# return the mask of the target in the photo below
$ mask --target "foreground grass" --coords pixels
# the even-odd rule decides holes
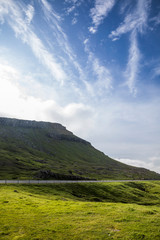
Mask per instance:
[[[73,239],[81,240],[100,239],[120,239],[133,240],[141,239],[156,240],[160,239],[160,182],[151,182],[109,183],[91,183],[43,185],[0,185],[0,239],[9,240],[16,239],[30,240],[34,239],[39,240],[64,239],[68,240]]]

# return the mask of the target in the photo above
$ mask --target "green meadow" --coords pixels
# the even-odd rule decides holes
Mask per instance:
[[[75,239],[79,240],[104,239],[136,240],[141,239],[156,240],[160,239],[160,181],[140,182],[88,183],[37,185],[0,185],[0,239],[5,240],[47,240],[56,239],[65,240]]]

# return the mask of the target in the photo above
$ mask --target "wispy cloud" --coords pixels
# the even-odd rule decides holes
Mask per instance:
[[[124,0],[122,5],[120,7],[120,13],[122,14],[128,9],[126,8],[131,8],[132,6],[133,1],[131,0]]]
[[[29,11],[27,17],[27,20],[23,13],[22,9],[24,9],[25,14],[28,10],[25,5],[19,4],[15,1],[9,0],[8,1],[2,0],[0,4],[1,8],[1,18],[6,16],[6,20],[14,31],[17,37],[18,37],[24,42],[28,44],[31,48],[36,57],[37,57],[42,64],[46,66],[52,75],[54,79],[62,83],[63,83],[63,81],[66,77],[66,75],[61,66],[57,61],[55,57],[47,50],[43,43],[33,31],[31,26],[28,25],[28,21],[32,21],[31,20],[33,16],[33,8],[31,11],[31,6]],[[46,2],[45,0],[42,1]]]
[[[125,72],[125,76],[127,80],[126,83],[129,88],[131,93],[134,95],[136,95],[136,89],[135,85],[138,77],[139,69],[140,56],[141,56],[138,46],[137,39],[137,35],[136,31],[132,31],[130,38],[131,45],[129,51],[129,57],[126,71]]]
[[[127,66],[125,73],[126,79],[126,83],[128,86],[131,93],[135,95],[136,93],[136,89],[135,85],[137,80],[139,70],[140,62],[141,55],[138,46],[138,42],[137,37],[138,33],[142,34],[144,33],[146,28],[147,28],[149,9],[150,11],[150,5],[151,1],[149,0],[137,0],[137,4],[134,10],[126,15],[124,22],[120,24],[118,28],[110,33],[109,38],[110,38],[114,41],[118,40],[121,36],[122,35],[130,32],[130,43],[129,56]]]
[[[78,8],[79,6],[80,8],[81,4],[85,1],[83,0],[65,0],[65,3],[69,4],[71,6],[67,7],[66,12],[68,15]]]
[[[160,76],[160,65],[157,65],[154,69],[154,78],[156,76]]]
[[[85,81],[84,82],[88,90],[92,96],[104,96],[112,87],[112,80],[113,82],[112,76],[108,68],[103,65],[98,58],[94,55],[92,51],[90,51],[88,41],[90,40],[86,39],[84,42],[85,51],[88,55],[88,62],[90,66],[91,64],[92,73],[95,79],[95,81],[92,81],[92,83]]]
[[[26,10],[26,21],[28,24],[28,26],[31,22],[34,16],[34,7],[32,5],[28,5],[27,9]]]
[[[93,26],[89,27],[89,31],[93,34],[96,33],[97,30],[99,25],[103,22],[104,18],[106,18],[108,14],[112,9],[115,4],[115,0],[95,0],[95,4],[94,9],[93,7],[90,11],[90,15],[92,19],[92,22]]]
[[[104,66],[100,64],[99,60],[93,56],[91,56],[93,63],[93,70],[95,75],[97,76],[97,80],[94,87],[97,92],[99,96],[104,95],[102,94],[112,88],[112,77],[109,70]]]
[[[128,159],[123,158],[121,159],[116,159],[119,161],[126,164],[137,167],[144,168],[154,171],[158,173],[160,173],[160,169],[159,164],[160,156],[158,157],[151,157],[149,161],[148,162],[140,160]]]
[[[63,30],[60,24],[61,19],[58,16],[55,12],[51,5],[45,0],[43,0],[42,3],[42,8],[44,12],[46,19],[47,23],[52,30],[53,28],[53,33],[55,34],[56,40],[61,48],[62,52],[63,50],[64,61],[65,61],[67,65],[68,60],[75,69],[78,73],[78,77],[82,83],[85,75],[83,70],[81,66],[77,60],[77,58],[71,47],[69,43],[68,38],[66,34]],[[72,75],[72,85],[74,88],[75,91],[77,89],[75,85],[77,84],[74,81],[73,83],[73,79],[77,77]],[[73,4],[78,4],[78,1],[72,1],[72,0],[68,2],[70,2]],[[46,6],[46,2],[47,4],[47,9]],[[65,60],[66,58],[67,60],[66,62]]]
[[[134,30],[135,32],[135,30],[140,33],[143,33],[145,29],[147,26],[148,17],[148,13],[150,8],[150,0],[137,0],[137,5],[133,11],[126,15],[126,16],[123,23],[121,23],[117,29],[111,32],[112,33],[108,36],[114,40],[114,38],[121,37],[122,34],[125,34]]]
[[[72,19],[71,24],[74,25],[78,22],[78,18],[79,14],[77,10],[78,10],[78,9],[82,4],[84,1],[85,0],[65,0],[65,4],[67,4],[67,7],[65,9],[65,14],[67,15],[71,15],[72,17]]]
[[[155,26],[160,24],[160,11],[156,16],[150,19],[151,22],[154,22]]]
[[[72,25],[75,25],[77,22],[77,18],[74,17],[72,20]]]
[[[52,7],[48,2],[47,0],[39,0],[42,5],[42,8],[44,12],[45,16],[48,20],[52,19],[53,16],[56,20],[60,20],[61,19],[59,15],[57,14],[56,13]]]

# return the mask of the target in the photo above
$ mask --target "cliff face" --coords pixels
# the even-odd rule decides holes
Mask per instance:
[[[17,127],[30,128],[42,128],[40,129],[48,128],[57,129],[66,130],[66,128],[60,124],[58,123],[42,122],[43,121],[37,122],[39,121],[22,120],[17,119],[7,118],[0,117],[0,125],[7,126]]]
[[[49,138],[51,138],[59,140],[65,140],[69,141],[80,142],[86,144],[90,144],[90,143],[76,136],[71,132],[66,129],[67,128],[58,123],[54,123],[39,121],[41,122],[28,120],[23,120],[8,118],[0,117],[0,128],[7,127],[9,127],[11,132],[13,133],[13,136],[19,135],[19,131],[23,136],[23,128],[26,133],[26,130],[24,129],[37,129],[44,130]],[[7,129],[4,128],[0,133],[1,137],[4,133],[6,136],[7,132]]]

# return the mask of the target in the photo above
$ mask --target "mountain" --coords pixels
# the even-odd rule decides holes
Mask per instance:
[[[160,179],[160,174],[147,170],[148,169],[134,167],[121,163],[107,156],[103,153],[97,150],[88,142],[76,136],[59,123],[40,122],[5,118],[0,117],[0,179],[80,179]]]

